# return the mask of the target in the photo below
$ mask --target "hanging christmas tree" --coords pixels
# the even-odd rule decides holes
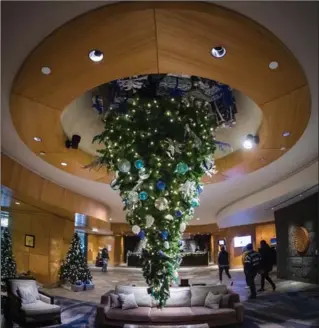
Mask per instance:
[[[9,230],[6,228],[2,228],[1,231],[1,289],[2,291],[6,291],[6,283],[7,279],[15,278],[16,276],[16,264],[12,251],[12,245],[11,236]]]
[[[84,283],[92,280],[92,276],[88,267],[87,261],[81,249],[81,242],[79,237],[77,233],[74,234],[70,248],[67,254],[66,259],[62,265],[60,269],[60,279],[70,282],[71,284],[75,284],[80,281]]]
[[[101,155],[91,166],[104,166],[110,171],[115,172],[116,177],[111,183],[112,189],[119,190],[124,204],[124,210],[127,210],[127,221],[133,226],[131,230],[142,239],[146,238],[147,242],[143,254],[143,274],[149,286],[149,291],[162,308],[169,296],[169,287],[172,281],[176,279],[181,257],[179,248],[182,235],[186,228],[187,223],[192,219],[195,208],[199,206],[199,194],[204,190],[200,180],[205,173],[209,175],[216,172],[213,158],[213,154],[216,148],[213,133],[216,123],[211,108],[207,102],[192,98],[174,98],[158,97],[150,99],[136,97],[129,101],[122,103],[118,110],[110,110],[105,120],[105,130],[92,140],[105,146],[99,151]]]

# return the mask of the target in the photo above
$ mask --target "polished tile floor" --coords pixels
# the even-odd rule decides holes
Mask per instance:
[[[107,273],[101,272],[101,268],[91,267],[95,289],[90,291],[76,292],[70,291],[60,287],[50,289],[44,288],[43,290],[53,296],[58,296],[78,300],[90,302],[99,303],[101,295],[112,289],[117,285],[126,285],[147,286],[142,275],[142,270],[138,268],[118,267],[110,267]],[[190,284],[198,283],[217,284],[219,280],[218,277],[218,271],[216,266],[210,266],[206,267],[195,267],[181,268],[179,271],[179,277],[182,279],[189,279]],[[244,287],[246,286],[243,270],[230,270],[234,284],[232,289],[240,295],[242,301],[246,300],[249,294],[248,290]],[[307,289],[312,287],[313,285],[285,280],[278,280],[273,273],[272,276],[277,285],[276,293],[281,293],[289,291],[298,291]],[[265,288],[269,290],[264,293],[273,293],[267,282],[266,283]],[[260,277],[257,275],[256,280],[257,289],[259,287],[260,281]],[[229,283],[227,278],[225,276],[223,283],[228,284]]]

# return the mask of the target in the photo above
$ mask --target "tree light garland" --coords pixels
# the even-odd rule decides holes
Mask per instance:
[[[176,272],[181,261],[179,243],[188,222],[194,214],[194,208],[199,205],[198,197],[203,188],[200,182],[202,176],[211,169],[214,164],[212,157],[216,148],[211,129],[217,127],[209,108],[203,102],[192,99],[173,98],[139,99],[135,97],[132,102],[127,102],[127,109],[125,113],[111,110],[105,121],[105,127],[102,133],[93,138],[93,142],[104,144],[104,148],[98,151],[102,155],[94,163],[100,166],[104,166],[110,171],[117,172],[117,178],[112,183],[120,192],[127,214],[126,219],[133,227],[133,232],[148,240],[143,252],[143,274],[149,287],[148,291],[158,303],[159,308],[164,306],[169,296],[169,288],[172,282],[176,280]]]

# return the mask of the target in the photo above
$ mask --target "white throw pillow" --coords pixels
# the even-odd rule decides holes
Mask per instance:
[[[138,308],[138,306],[136,302],[135,296],[132,292],[131,294],[119,294],[120,302],[121,300],[122,308],[123,310],[130,309]]]
[[[17,292],[20,297],[23,304],[28,304],[35,303],[37,300],[36,294],[35,296],[33,286],[20,286],[17,291]]]
[[[119,297],[120,296],[114,293],[112,293],[110,294],[111,300],[111,308],[119,308],[121,307],[121,303]]]
[[[219,309],[220,307],[220,303],[222,296],[223,295],[218,294],[214,294],[211,292],[210,291],[206,297],[205,302],[205,307],[207,307],[213,309]]]

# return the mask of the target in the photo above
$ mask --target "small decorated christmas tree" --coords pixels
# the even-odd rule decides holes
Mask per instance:
[[[71,246],[67,254],[66,259],[62,265],[60,271],[60,279],[67,281],[74,285],[80,281],[84,283],[92,280],[92,276],[88,267],[87,261],[81,249],[81,242],[79,237],[77,233],[75,233],[72,241]]]
[[[15,278],[16,276],[16,264],[12,251],[12,245],[11,236],[9,230],[6,228],[2,228],[1,233],[1,289],[2,291],[6,291],[6,280],[11,278]]]

